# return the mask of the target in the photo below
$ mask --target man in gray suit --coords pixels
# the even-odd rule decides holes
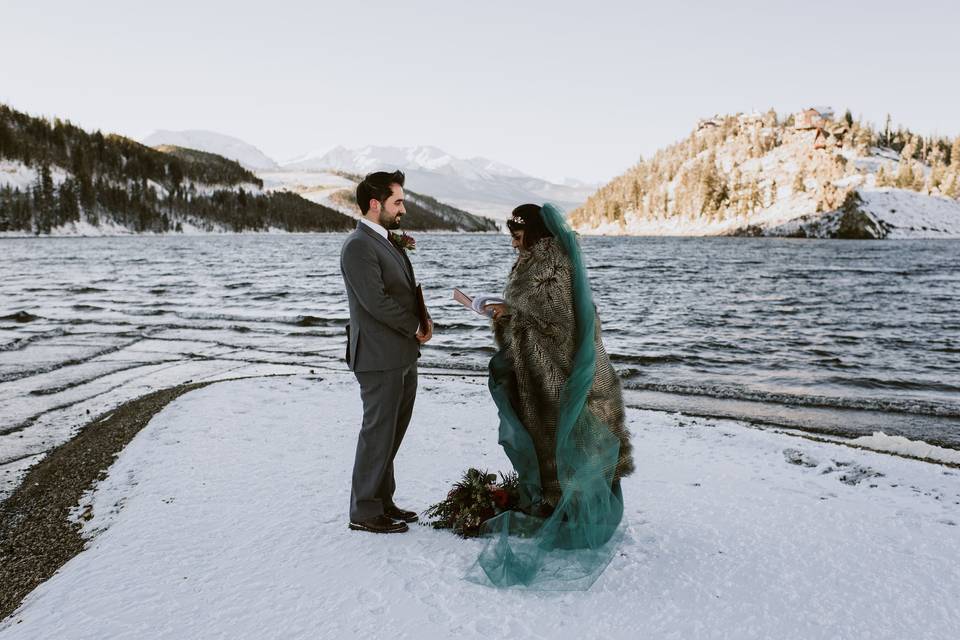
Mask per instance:
[[[405,211],[403,200],[404,174],[379,172],[367,175],[357,188],[357,202],[362,214],[357,228],[344,242],[341,252],[341,268],[349,304],[350,318],[346,359],[360,385],[363,415],[353,470],[349,525],[351,529],[383,533],[402,532],[408,530],[407,522],[417,521],[417,513],[398,508],[393,501],[395,486],[393,463],[412,415],[417,386],[417,362],[420,345],[431,339],[433,324],[428,316],[425,327],[421,326],[415,276],[406,252],[391,241],[389,231],[398,228]]]

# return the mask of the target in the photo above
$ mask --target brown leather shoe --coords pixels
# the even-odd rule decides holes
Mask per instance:
[[[349,528],[353,530],[366,531],[376,533],[397,533],[407,531],[409,528],[405,522],[397,522],[384,515],[380,515],[361,521],[350,521]]]
[[[417,513],[401,509],[398,507],[395,506],[384,509],[384,515],[394,520],[410,523],[416,522],[418,519]]]

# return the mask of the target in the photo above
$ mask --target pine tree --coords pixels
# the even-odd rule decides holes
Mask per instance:
[[[942,185],[942,193],[948,197],[955,198],[960,198],[960,173],[952,172],[947,174]]]
[[[804,176],[802,171],[798,171],[795,176],[792,188],[793,193],[799,193],[806,192],[806,188]]]
[[[901,153],[899,165],[895,181],[896,187],[909,189],[913,187],[916,178],[913,166],[913,156],[916,151],[916,140],[910,140],[903,149]]]
[[[778,117],[775,109],[771,107],[766,113],[764,117],[764,126],[772,128],[777,126],[778,122]]]
[[[43,163],[33,190],[34,210],[34,234],[49,234],[56,220],[56,200],[53,181],[49,166]]]
[[[750,213],[754,212],[759,208],[763,208],[763,199],[761,190],[760,190],[758,181],[755,177],[751,182],[749,196],[749,203]]]
[[[57,209],[56,224],[61,225],[70,222],[79,222],[80,216],[80,210],[76,185],[74,179],[68,178],[59,186],[57,197]]]

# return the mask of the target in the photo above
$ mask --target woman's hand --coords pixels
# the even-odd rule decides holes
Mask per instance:
[[[509,315],[509,313],[507,305],[502,303],[492,303],[484,306],[484,311],[491,312],[492,310],[492,318],[495,320],[500,320],[504,316]]]

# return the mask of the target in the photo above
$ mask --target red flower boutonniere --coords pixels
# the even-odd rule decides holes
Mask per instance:
[[[416,248],[416,240],[411,236],[405,233],[395,233],[391,232],[389,235],[390,241],[399,249],[403,251],[414,251]]]

